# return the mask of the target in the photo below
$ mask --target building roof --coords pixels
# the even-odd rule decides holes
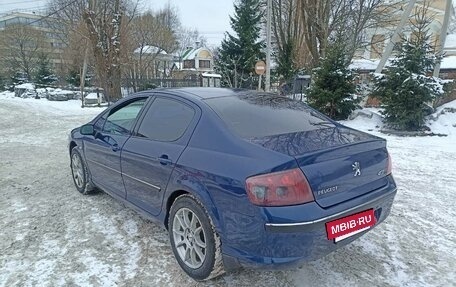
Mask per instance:
[[[142,47],[140,47],[134,50],[134,53],[139,54],[160,54],[167,55],[168,53],[164,50],[158,47],[149,45],[147,45],[141,48]]]
[[[443,58],[441,64],[441,69],[448,69],[448,70],[452,69],[456,69],[456,56],[448,56]]]
[[[349,67],[349,68],[354,70],[371,71],[375,71],[380,61],[379,59],[374,60],[360,59],[356,59],[354,60],[353,60]],[[444,70],[449,70],[456,69],[456,56],[447,56],[442,59],[441,65],[441,69]],[[385,67],[392,65],[389,59],[386,64]]]
[[[190,48],[185,51],[182,57],[183,60],[194,60],[202,50],[207,51],[212,55],[212,54],[209,49],[208,49],[204,47],[199,47],[201,48]]]
[[[456,34],[450,34],[446,36],[446,38],[444,48],[447,49],[456,49]]]

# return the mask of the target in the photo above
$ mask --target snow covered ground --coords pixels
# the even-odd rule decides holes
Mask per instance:
[[[245,270],[226,275],[209,283],[195,283],[181,271],[172,255],[166,231],[125,207],[104,193],[88,196],[79,195],[72,183],[66,144],[68,131],[88,121],[100,112],[100,108],[80,108],[79,101],[51,102],[44,99],[18,99],[5,92],[0,98],[0,286],[244,286],[454,286],[456,279],[456,129],[456,114],[446,112],[430,125],[434,132],[448,134],[448,137],[405,137],[389,136],[379,133],[381,118],[374,114],[372,118],[359,117],[344,124],[387,138],[393,161],[393,170],[399,189],[391,215],[384,223],[355,242],[320,260],[308,263],[296,270],[273,272],[264,272]],[[456,108],[456,101],[445,106]]]

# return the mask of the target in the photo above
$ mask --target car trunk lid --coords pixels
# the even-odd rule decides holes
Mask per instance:
[[[382,187],[387,184],[386,174],[388,155],[386,148],[386,141],[380,138],[355,130],[338,125],[338,126],[319,129],[310,131],[251,139],[251,142],[258,144],[266,148],[293,156],[297,161],[299,166],[307,178],[312,189],[316,202],[324,208],[340,203],[365,194]]]

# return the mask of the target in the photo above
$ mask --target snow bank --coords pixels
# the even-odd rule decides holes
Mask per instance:
[[[16,85],[15,88],[21,89],[34,90],[35,88],[34,84],[30,83],[23,83],[25,84]]]
[[[430,129],[431,133],[447,135],[448,138],[456,139],[456,100],[437,108],[437,110],[427,118],[426,124]],[[363,109],[354,111],[350,120],[340,121],[340,123],[361,130],[371,132],[380,132],[383,128],[383,116],[381,113],[382,109],[372,108],[365,108]]]
[[[44,113],[65,116],[69,116],[87,114],[91,114],[95,115],[99,113],[105,109],[105,107],[91,107],[81,108],[81,101],[77,100],[59,101],[50,101],[46,99],[22,98],[15,97],[13,92],[2,92],[0,95],[0,103],[4,101],[8,101],[9,103],[13,103],[18,106],[26,107],[38,113]]]
[[[456,100],[438,107],[435,113],[428,118],[427,124],[434,133],[445,134],[451,137],[456,139]]]

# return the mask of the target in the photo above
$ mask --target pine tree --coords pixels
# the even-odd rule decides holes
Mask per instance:
[[[308,101],[309,105],[315,108],[333,119],[338,120],[346,119],[350,115],[352,111],[358,107],[359,99],[355,96],[356,91],[355,76],[348,67],[349,65],[343,45],[339,44],[334,44],[328,48],[326,57],[322,59],[318,68],[314,70],[313,77],[313,82],[308,93]]]
[[[260,35],[262,14],[259,0],[240,0],[234,5],[235,11],[235,16],[230,18],[231,26],[236,35],[226,34],[226,38],[222,41],[221,48],[219,49],[215,67],[217,72],[222,74],[222,85],[237,88],[250,88],[255,85],[253,82],[254,66],[257,61],[264,58],[264,53],[261,51],[264,45],[262,41],[259,41]]]
[[[55,76],[52,72],[50,66],[50,61],[46,54],[43,53],[39,55],[37,66],[38,64],[38,68],[37,70],[35,80],[36,78],[36,83],[43,86],[47,86],[55,82],[56,81],[56,77]]]
[[[420,130],[424,125],[426,116],[429,110],[428,104],[444,93],[441,79],[428,76],[432,74],[434,67],[439,59],[434,54],[434,49],[429,43],[430,41],[428,31],[429,21],[417,19],[410,39],[402,41],[404,42],[398,46],[398,56],[392,60],[392,64],[384,74],[376,75],[375,85],[373,95],[381,99],[384,109],[383,113],[387,124],[392,128],[400,130]]]

